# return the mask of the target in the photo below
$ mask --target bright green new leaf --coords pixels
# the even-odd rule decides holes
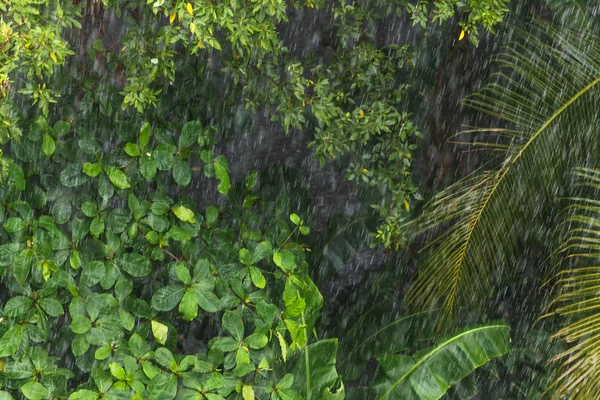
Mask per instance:
[[[181,221],[192,223],[194,222],[194,215],[193,211],[186,207],[182,205],[171,208],[173,212]]]
[[[83,166],[83,172],[87,175],[91,177],[95,177],[99,175],[102,169],[100,164],[98,163],[93,163],[86,162]]]
[[[165,344],[167,339],[168,331],[168,327],[165,325],[157,321],[153,320],[152,319],[151,324],[152,332],[155,339],[159,344]]]
[[[131,187],[130,183],[128,181],[127,177],[125,173],[119,169],[110,167],[107,167],[105,170],[108,177],[114,186],[120,189],[127,189]]]

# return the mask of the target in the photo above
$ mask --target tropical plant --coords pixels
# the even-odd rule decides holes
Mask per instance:
[[[554,334],[553,339],[566,342],[569,346],[553,358],[561,361],[561,367],[551,386],[555,398],[563,398],[584,399],[597,397],[600,392],[599,380],[600,372],[595,361],[600,348],[598,303],[596,293],[598,285],[598,246],[600,231],[598,224],[600,212],[597,196],[600,180],[600,171],[596,169],[579,168],[574,171],[576,182],[574,186],[575,192],[569,199],[569,204],[566,208],[564,222],[569,228],[562,239],[562,244],[557,250],[559,270],[552,279],[556,289],[546,317],[557,316],[560,320],[561,328]]]
[[[494,58],[500,69],[492,75],[492,82],[464,100],[466,105],[492,117],[496,125],[469,129],[457,140],[477,149],[487,150],[489,155],[479,169],[435,195],[421,214],[412,223],[416,233],[433,232],[436,236],[425,245],[426,255],[411,292],[410,302],[422,306],[438,303],[444,310],[444,318],[451,318],[457,307],[475,298],[486,298],[503,273],[510,270],[528,245],[549,245],[556,214],[543,212],[556,203],[558,196],[563,193],[570,166],[583,165],[596,156],[595,135],[595,109],[599,96],[600,66],[594,56],[600,49],[597,38],[558,29],[546,23],[535,22],[530,32],[518,31],[516,40]]]

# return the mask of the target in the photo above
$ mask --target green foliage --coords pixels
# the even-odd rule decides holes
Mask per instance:
[[[292,6],[307,11],[324,6],[322,1],[156,1],[108,0],[93,3],[38,0],[3,2],[0,26],[0,270],[0,398],[91,400],[95,399],[343,399],[346,391],[337,366],[338,339],[318,339],[318,324],[324,300],[312,278],[317,273],[309,268],[310,248],[301,241],[311,240],[311,218],[279,192],[262,192],[256,170],[248,173],[242,185],[229,178],[229,161],[219,151],[218,140],[241,128],[249,113],[235,107],[237,103],[254,110],[263,109],[286,130],[307,130],[320,163],[339,162],[347,168],[347,179],[376,192],[371,203],[382,225],[373,232],[379,243],[396,249],[407,239],[402,224],[409,216],[411,203],[420,198],[411,179],[413,155],[422,136],[403,102],[408,90],[407,72],[413,62],[410,49],[400,43],[378,48],[368,29],[383,18],[411,8],[401,1],[387,7],[341,2],[332,10],[335,21],[335,58],[326,66],[309,55],[299,60],[285,48],[278,32]],[[123,23],[126,31],[116,39],[103,36],[104,25],[93,32],[95,17],[113,12]],[[479,23],[490,30],[499,6],[495,3],[490,17],[469,2],[469,30]],[[203,204],[192,181],[214,186],[222,197]],[[327,244],[353,246],[333,237]],[[448,9],[433,21],[451,18]],[[320,248],[323,259],[337,255]],[[223,87],[229,95],[221,100]]]
[[[438,302],[445,311],[445,318],[451,318],[455,310],[468,300],[487,297],[502,268],[510,268],[526,241],[535,239],[544,229],[544,209],[553,205],[565,188],[567,172],[571,166],[585,163],[596,152],[594,134],[587,124],[595,118],[595,107],[599,93],[600,70],[593,57],[600,49],[597,38],[579,35],[569,31],[562,31],[541,22],[534,24],[530,33],[520,32],[521,39],[495,58],[503,69],[493,75],[496,80],[464,100],[466,105],[497,118],[497,126],[476,128],[465,133],[466,137],[478,136],[471,146],[492,151],[493,155],[481,169],[453,184],[434,196],[421,215],[413,222],[416,233],[431,232],[435,235],[426,247],[427,254],[413,287],[410,301],[421,306]],[[568,135],[564,132],[579,132],[575,135]],[[541,242],[550,243],[545,237]]]
[[[595,397],[600,390],[596,378],[600,373],[593,361],[594,355],[598,352],[599,344],[596,332],[598,328],[598,308],[594,293],[598,283],[597,269],[598,253],[597,245],[599,232],[597,226],[599,212],[597,196],[598,183],[600,179],[600,173],[597,169],[579,168],[574,171],[576,181],[573,186],[574,192],[565,211],[564,222],[570,229],[563,235],[561,245],[556,252],[559,268],[552,280],[555,286],[554,297],[548,308],[548,314],[544,317],[557,316],[560,321],[560,329],[553,335],[553,339],[566,342],[569,346],[553,358],[561,361],[560,369],[550,387],[553,391],[554,398],[562,398],[566,397],[578,399]]]
[[[380,376],[373,388],[378,399],[440,399],[450,387],[466,376],[473,370],[494,358],[500,357],[509,351],[509,327],[503,324],[499,325],[488,325],[471,329],[456,335],[444,341],[433,349],[413,357],[401,354],[387,354],[378,358],[380,369]]]

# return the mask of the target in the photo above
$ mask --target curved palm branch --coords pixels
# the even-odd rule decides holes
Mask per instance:
[[[549,307],[551,311],[545,316],[558,315],[564,322],[563,326],[552,338],[571,344],[569,348],[556,356],[555,360],[562,360],[561,370],[550,389],[554,391],[554,398],[587,399],[600,398],[600,299],[598,295],[600,288],[600,200],[581,196],[572,198],[567,210],[567,217],[564,222],[570,227],[561,246],[557,250],[557,254],[564,256],[560,263],[566,266],[555,275],[555,285],[560,290]],[[596,192],[600,189],[600,170],[579,168],[574,172],[579,181],[578,186],[583,186]]]
[[[473,137],[470,145],[488,148],[493,156],[482,168],[439,193],[429,202],[421,216],[411,223],[416,235],[428,232],[435,237],[426,248],[428,252],[407,300],[421,307],[439,302],[445,319],[451,318],[456,307],[466,300],[480,299],[488,293],[491,283],[504,268],[510,267],[534,227],[540,225],[540,207],[556,198],[567,171],[574,165],[584,165],[595,139],[600,91],[600,42],[596,37],[581,36],[569,31],[562,31],[542,22],[535,22],[530,32],[519,32],[516,39],[495,58],[501,69],[491,76],[494,81],[464,100],[465,104],[495,118],[498,126],[474,129],[463,133]]]

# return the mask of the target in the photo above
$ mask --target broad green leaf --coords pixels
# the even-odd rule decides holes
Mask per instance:
[[[267,336],[261,333],[254,333],[243,340],[244,345],[252,349],[260,349],[264,347],[268,343],[268,339]]]
[[[255,286],[261,289],[263,289],[266,285],[266,280],[260,269],[256,268],[258,267],[251,266],[249,269],[252,282]]]
[[[108,177],[114,186],[120,189],[126,189],[131,187],[129,182],[125,173],[119,169],[110,167],[107,167],[106,172]]]
[[[300,217],[297,214],[293,213],[291,214],[290,215],[290,219],[294,224],[295,225],[299,225],[300,221]]]
[[[181,206],[173,207],[172,210],[173,212],[181,221],[193,223],[194,221],[194,215],[193,211],[188,208],[184,206],[180,205]]]
[[[89,180],[88,176],[83,174],[82,166],[78,164],[69,164],[61,171],[60,176],[60,181],[63,186],[68,187],[77,187],[84,184]]]
[[[125,378],[126,374],[125,370],[118,363],[114,362],[113,362],[109,364],[109,368],[112,375],[119,380],[123,380]]]
[[[107,345],[100,347],[96,350],[93,357],[97,360],[104,360],[108,358],[111,355],[112,351],[112,347],[109,345]]]
[[[33,302],[31,298],[23,296],[14,296],[8,300],[4,306],[4,310],[3,311],[5,316],[12,317],[17,317],[22,315],[32,306]]]
[[[14,400],[14,399],[10,393],[3,391],[0,390],[0,400]]]
[[[71,320],[70,327],[71,331],[77,334],[83,334],[87,332],[91,327],[91,322],[86,316],[82,315],[76,315],[72,317],[72,322]]]
[[[244,400],[253,400],[255,399],[255,395],[253,386],[244,384],[242,388],[242,395]]]
[[[83,172],[87,175],[91,177],[95,177],[99,175],[102,169],[100,164],[99,163],[95,163],[86,162],[83,166]]]
[[[202,134],[203,128],[202,124],[198,121],[191,121],[186,123],[182,129],[181,134],[179,140],[179,150],[183,150],[188,148],[197,143],[199,136]]]
[[[158,311],[169,311],[173,309],[181,300],[186,290],[185,286],[175,285],[168,285],[160,288],[152,297],[151,304],[154,309]]]
[[[99,394],[93,391],[85,389],[83,389],[78,391],[74,392],[69,396],[68,400],[96,400],[99,398]]]
[[[176,376],[171,374],[161,374],[154,376],[148,384],[146,391],[145,400],[170,400],[174,399],[177,393],[177,383],[178,381]]]
[[[503,324],[495,324],[470,329],[456,335],[444,341],[428,352],[414,358],[405,355],[391,354],[378,357],[381,369],[376,384],[372,387],[378,399],[391,399],[396,398],[425,400],[441,398],[446,392],[451,387],[474,370],[492,359],[500,357],[508,352],[510,340],[509,327]]]
[[[26,228],[28,224],[28,222],[18,217],[12,217],[7,219],[6,220],[3,226],[6,231],[10,233],[14,233],[22,230]]]
[[[126,272],[133,276],[138,278],[143,277],[149,274],[152,270],[152,263],[145,257],[140,254],[136,253],[126,253],[119,257],[117,262],[120,267]]]
[[[23,285],[27,279],[29,275],[33,261],[34,255],[33,249],[27,248],[23,250],[19,254],[15,259],[12,266],[12,272],[15,278],[19,283]]]
[[[51,317],[58,317],[64,314],[64,310],[62,305],[57,298],[50,297],[45,297],[38,301],[39,306]]]
[[[21,191],[25,190],[26,186],[26,180],[23,171],[20,166],[14,163],[9,166],[8,171],[8,176],[14,183],[16,188]]]
[[[56,148],[56,145],[54,140],[50,135],[46,134],[43,135],[42,149],[43,153],[48,157],[50,157],[54,152]]]
[[[204,311],[209,312],[216,312],[220,310],[221,306],[219,299],[212,291],[207,288],[203,288],[203,285],[194,285],[193,288],[196,294],[198,300],[198,304]]]
[[[216,221],[218,218],[219,212],[218,208],[214,206],[211,206],[206,209],[206,219],[205,219],[207,227],[211,227]]]
[[[245,265],[251,265],[252,263],[252,258],[251,254],[248,249],[243,248],[239,250],[238,255],[240,262]]]
[[[189,321],[193,320],[197,316],[198,312],[198,297],[192,288],[188,288],[185,293],[179,305],[179,312],[183,314],[184,320]]]
[[[218,156],[220,157],[215,158],[214,163],[215,174],[217,178],[220,182],[217,189],[222,194],[227,194],[229,190],[230,186],[230,179],[227,171],[228,167],[227,162],[223,156]]]
[[[154,358],[157,362],[159,364],[164,367],[168,369],[170,367],[171,363],[175,361],[173,354],[171,351],[164,347],[159,347],[154,353]]]
[[[6,331],[0,340],[0,357],[7,357],[13,355],[17,350],[22,343],[23,339],[23,325],[14,325]]]
[[[269,258],[271,255],[272,251],[272,247],[271,242],[267,241],[263,241],[259,243],[258,243],[255,248],[253,254],[252,264],[254,264],[262,260],[262,259]]]
[[[188,185],[191,182],[192,176],[191,170],[187,162],[176,158],[172,173],[174,181],[178,185],[184,187]]]
[[[236,341],[241,342],[243,338],[244,334],[244,325],[242,319],[239,314],[228,310],[224,314],[222,320],[223,327],[230,332]]]
[[[137,144],[129,142],[125,144],[124,148],[123,148],[126,154],[132,157],[137,157],[141,155],[140,150]]]
[[[139,159],[139,166],[140,172],[144,178],[148,180],[152,180],[156,176],[157,170],[157,166],[156,161],[152,158],[146,155],[142,155]]]
[[[145,122],[142,126],[140,130],[139,137],[139,143],[141,148],[143,149],[149,143],[151,132],[151,127],[149,122]]]
[[[49,390],[41,384],[37,382],[28,382],[19,388],[26,398],[30,400],[40,400],[47,399],[49,395]]]
[[[162,144],[157,146],[152,153],[152,157],[154,160],[158,169],[158,170],[165,171],[170,169],[173,167],[174,159],[173,155],[177,150],[174,146],[167,144]]]
[[[52,215],[55,223],[61,225],[65,223],[70,219],[72,210],[70,200],[65,196],[60,196],[54,203],[51,210]]]
[[[60,137],[64,136],[68,134],[71,128],[70,123],[69,123],[65,121],[57,121],[54,125],[52,129],[52,132],[55,137]]]
[[[93,286],[101,281],[104,277],[106,273],[106,268],[103,262],[97,261],[92,261],[84,266],[80,279],[80,285],[85,287],[89,287]]]
[[[338,379],[338,375],[335,367],[337,355],[337,351],[338,343],[337,339],[324,339],[305,347],[298,357],[293,373],[294,377],[292,388],[299,393],[307,400],[314,400],[321,399],[324,392],[327,388],[334,387]]]
[[[19,243],[7,243],[0,246],[0,266],[8,266],[12,264],[15,258],[19,253],[20,246]]]

